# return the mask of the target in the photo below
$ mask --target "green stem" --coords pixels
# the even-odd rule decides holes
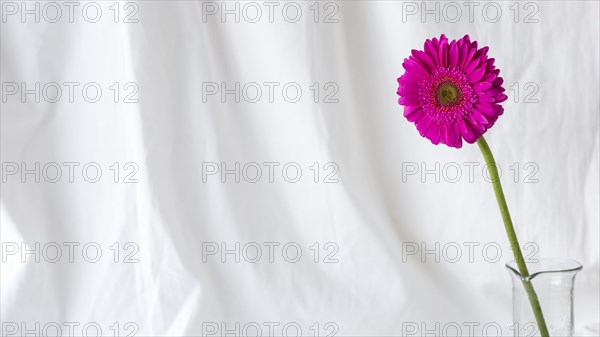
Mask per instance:
[[[518,268],[522,281],[530,302],[530,303],[542,337],[549,337],[549,333],[546,324],[537,295],[529,278],[529,273],[522,254],[504,195],[501,184],[495,160],[489,147],[483,136],[476,140],[486,163],[492,182],[496,198],[504,224],[505,228]]]

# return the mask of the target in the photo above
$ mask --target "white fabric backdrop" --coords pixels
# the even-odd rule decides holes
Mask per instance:
[[[454,40],[468,33],[495,57],[509,95],[504,115],[486,136],[502,170],[506,195],[521,242],[528,257],[572,257],[585,266],[576,279],[576,335],[596,335],[599,317],[599,5],[594,1],[436,3],[377,1],[263,3],[237,2],[240,23],[236,23],[235,3],[184,1],[46,3],[41,1],[36,22],[36,2],[2,2],[1,65],[2,88],[1,317],[4,335],[49,334],[94,335],[98,327],[104,335],[177,336],[256,334],[294,335],[298,327],[306,337],[335,332],[338,336],[454,334],[456,325],[468,336],[472,324],[475,335],[512,334],[510,278],[503,264],[512,257],[490,184],[485,181],[481,155],[474,144],[459,150],[429,144],[403,116],[395,93],[403,59],[426,39],[444,33]],[[240,103],[232,92],[221,97],[222,89],[233,90],[238,82]],[[302,174],[297,183],[285,181],[294,179],[299,166]],[[293,101],[297,86],[302,90],[297,102]],[[254,104],[257,86],[263,95]],[[235,10],[222,18],[222,9]],[[98,167],[103,174],[93,183]],[[293,263],[299,246],[302,255]],[[257,165],[263,174],[255,179]]]

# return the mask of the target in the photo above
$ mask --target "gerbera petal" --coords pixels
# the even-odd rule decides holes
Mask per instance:
[[[459,134],[457,141],[454,146],[454,147],[458,149],[462,148],[463,142],[462,144],[462,139]]]
[[[416,111],[408,115],[405,115],[405,117],[409,122],[413,123],[423,114],[422,111],[423,110],[416,110]]]
[[[485,82],[492,82],[496,79],[497,75],[498,74],[492,73],[486,73],[483,78],[482,81]]]
[[[492,87],[492,83],[488,82],[480,82],[473,86],[475,91],[484,91]],[[476,75],[475,72],[470,76],[472,76]]]
[[[435,37],[433,38],[431,43],[434,48],[436,52],[436,56],[439,49],[439,40]]]
[[[418,95],[419,93],[419,88],[415,86],[409,86],[401,85],[398,87],[397,94],[402,96],[409,95]]]
[[[499,90],[494,87],[492,87],[485,91],[475,93],[479,96],[481,96],[494,97],[500,93],[501,93]]]
[[[459,124],[459,128],[461,136],[463,137],[466,142],[471,144],[475,142],[477,138],[470,126],[463,120],[460,120]]]
[[[460,132],[457,123],[453,123],[449,125],[448,130],[448,134],[449,138],[448,139],[450,143],[448,145],[452,146],[453,147],[458,148],[462,147],[462,140],[460,136]]]
[[[432,121],[429,117],[424,114],[422,114],[422,116],[416,121],[415,122],[417,129],[421,135],[423,137],[430,126],[432,122]]]
[[[446,144],[444,145],[452,146],[450,145],[449,134],[449,125],[447,124],[443,124],[441,128],[441,135],[440,139],[441,143]]]
[[[443,130],[441,138],[441,142],[446,145],[452,147],[457,147],[462,146],[462,142],[459,143],[460,136],[459,132],[458,127],[455,123],[447,123],[449,124],[444,124],[442,130]]]
[[[404,114],[405,116],[409,115],[418,110],[421,109],[421,106],[417,105],[411,105],[409,106],[405,106],[404,110]]]
[[[418,87],[419,78],[407,72],[399,78],[398,77],[398,81],[399,85],[412,86],[414,86]]]
[[[437,67],[438,63],[438,61],[437,52],[432,42],[425,44],[424,49],[425,52],[430,58],[434,63]]]
[[[499,116],[499,115],[491,117],[490,116],[488,124],[486,124],[486,128],[488,129],[492,127],[495,123],[497,120]]]
[[[449,66],[452,68],[456,67],[458,63],[458,48],[454,40],[450,45],[449,62]]]
[[[433,122],[425,133],[425,137],[429,139],[434,145],[438,145],[440,143],[441,135],[441,128],[439,124],[434,122],[434,124]]]
[[[484,113],[483,114],[490,117],[495,116],[497,115],[496,110],[494,106],[491,105],[495,103],[477,103],[479,104],[475,104],[475,108],[480,111]]]
[[[485,103],[489,103],[497,101],[493,97],[481,96],[483,97],[478,97],[478,102]]]
[[[476,49],[469,49],[468,53],[463,62],[460,66],[464,69],[470,63],[472,58],[476,51]]]
[[[447,39],[443,35],[441,36],[445,38],[440,40],[440,45],[438,51],[438,60],[439,64],[445,67],[448,66],[447,56],[447,52],[448,44]]]
[[[490,48],[486,46],[478,50],[477,51],[474,55],[474,58],[478,58],[478,59],[482,58],[487,59],[487,56],[486,56],[489,49]]]
[[[484,115],[478,110],[474,110],[472,114],[473,118],[479,123],[484,125],[488,123],[488,120],[485,115]]]
[[[415,122],[423,113],[422,108],[419,106],[406,106],[404,110],[404,117],[410,122]]]
[[[475,70],[469,75],[469,79],[472,83],[476,83],[478,82],[482,79],[485,72],[485,69],[483,68],[479,68]],[[468,69],[466,71],[468,74]],[[483,82],[486,83],[488,82]],[[490,85],[491,87],[491,82]]]
[[[499,103],[503,102],[507,100],[508,96],[502,93],[500,94],[499,94],[494,97],[496,102]]]
[[[468,66],[464,68],[467,75],[469,75],[478,68],[479,64],[479,61],[477,60],[472,60]],[[485,68],[484,66],[484,70],[485,72]]]
[[[417,95],[407,95],[405,96],[401,96],[399,100],[399,104],[404,106],[413,105],[419,105],[419,96]]]
[[[435,64],[431,59],[428,54],[422,51],[416,50],[413,49],[411,52],[413,56],[419,60],[430,69],[427,70],[435,69]]]
[[[418,77],[425,77],[429,76],[429,72],[424,68],[417,62],[410,60],[407,59],[403,64],[403,66],[407,71],[412,73],[413,74]]]
[[[467,57],[469,50],[467,45],[465,44],[464,44],[460,47],[459,52],[459,58],[457,64],[457,66],[462,67]]]
[[[478,122],[476,118],[475,118],[472,113],[468,118],[467,120],[474,131],[478,134],[483,134],[486,130],[486,129],[483,123]]]
[[[429,72],[427,65],[419,59],[411,55],[410,57],[409,55],[409,60],[418,64]]]
[[[499,109],[497,111],[497,116],[501,116],[504,112],[504,108],[502,106],[498,105],[499,107]]]

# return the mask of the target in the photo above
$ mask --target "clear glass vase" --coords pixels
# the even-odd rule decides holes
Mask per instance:
[[[512,282],[513,310],[513,322],[514,336],[541,336],[527,293],[524,287],[524,282],[531,282],[539,300],[550,336],[573,336],[574,326],[573,306],[574,294],[574,280],[577,273],[582,269],[582,265],[576,261],[565,259],[540,259],[535,263],[527,263],[530,276],[524,277],[519,273],[516,263],[512,261],[506,264],[511,276]]]

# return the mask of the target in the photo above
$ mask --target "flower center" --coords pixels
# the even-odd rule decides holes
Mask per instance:
[[[439,104],[443,106],[450,106],[456,104],[459,100],[461,96],[460,89],[451,82],[442,82],[438,87],[436,93],[436,99]]]

